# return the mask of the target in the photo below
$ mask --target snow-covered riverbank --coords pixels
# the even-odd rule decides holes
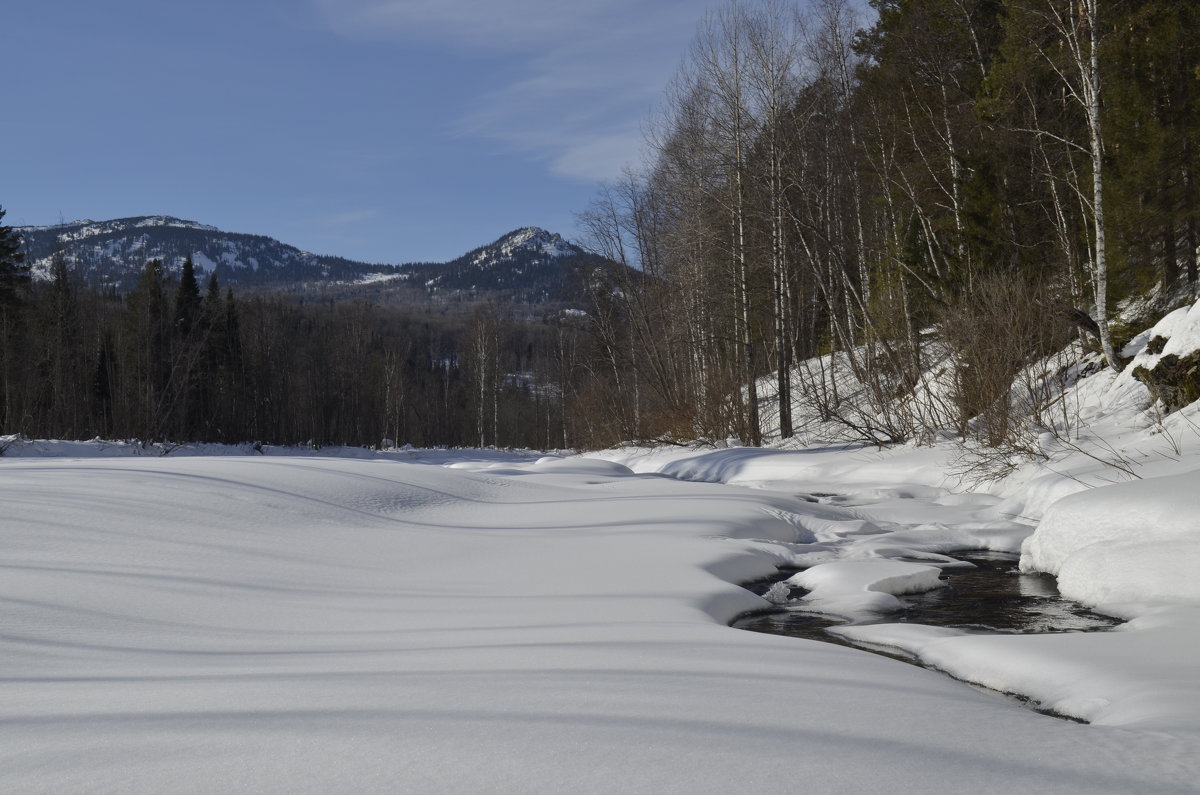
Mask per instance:
[[[1200,652],[1200,599],[1195,574],[1200,561],[1200,523],[1197,502],[1200,471],[1087,489],[1082,478],[1103,476],[1103,466],[1081,455],[1077,472],[1017,472],[1013,483],[997,483],[998,494],[964,492],[950,473],[950,447],[901,447],[883,451],[837,447],[787,451],[738,448],[703,452],[676,449],[612,451],[600,454],[646,473],[659,472],[685,480],[730,483],[771,493],[826,494],[815,499],[845,512],[842,521],[805,520],[817,533],[816,543],[793,545],[794,565],[811,567],[793,580],[814,592],[804,601],[814,609],[860,620],[886,614],[892,594],[929,587],[930,569],[948,563],[943,554],[964,548],[1022,552],[1023,569],[1057,574],[1064,596],[1131,621],[1114,633],[1015,637],[981,637],[954,630],[888,623],[840,628],[833,631],[860,642],[899,649],[964,680],[1028,697],[1046,708],[1098,724],[1200,732],[1200,670],[1193,664]],[[1047,493],[1069,493],[1040,515]]]
[[[794,548],[796,566],[809,567],[795,582],[815,590],[805,601],[810,607],[856,619],[887,607],[890,592],[920,588],[931,572],[911,563],[924,557],[930,566],[944,565],[938,554],[968,548],[1022,552],[1021,568],[1055,574],[1063,595],[1106,613],[1132,620],[1117,632],[1098,635],[982,638],[951,630],[885,624],[842,628],[835,631],[861,642],[899,649],[963,679],[1028,697],[1053,710],[1099,724],[1197,732],[1200,720],[1200,586],[1200,402],[1169,413],[1133,375],[1138,367],[1151,369],[1166,355],[1200,349],[1200,304],[1175,311],[1131,340],[1123,353],[1133,359],[1121,374],[1102,369],[1071,384],[1057,399],[1072,410],[1069,424],[1041,434],[1036,455],[993,460],[986,482],[971,479],[970,453],[950,440],[880,448],[848,445],[777,443],[774,449],[627,448],[594,454],[634,469],[685,480],[737,485],[773,493],[800,494],[848,512],[848,518],[825,525],[808,520],[818,542]],[[910,562],[905,576],[895,574],[898,557]]]
[[[796,480],[790,493],[637,474],[610,461],[440,454],[427,463],[299,457],[0,459],[4,577],[0,579],[0,785],[7,791],[244,791],[723,792],[753,788],[831,792],[957,791],[1183,792],[1200,779],[1192,654],[1175,661],[1175,677],[1138,691],[1136,668],[1106,690],[1120,696],[1092,727],[1046,718],[939,675],[850,649],[729,629],[724,622],[765,603],[734,584],[798,560],[891,558],[890,546],[929,556],[968,542],[1012,549],[1031,528],[995,513],[1000,497],[956,497],[924,481],[815,503],[794,494],[821,490]],[[1173,618],[1163,612],[1128,631],[1087,638],[1183,643]]]

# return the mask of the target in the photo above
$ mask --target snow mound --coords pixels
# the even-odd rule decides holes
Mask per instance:
[[[539,471],[605,476],[632,475],[632,471],[626,466],[613,462],[598,459],[576,458],[564,458],[556,456],[545,456],[534,462],[533,467]]]
[[[805,606],[817,611],[843,616],[855,616],[865,613],[891,612],[899,608],[901,603],[895,596],[931,590],[940,586],[940,568],[901,561],[880,559],[835,561],[818,565],[794,575],[787,581],[791,584],[808,589],[812,592],[804,599]]]
[[[1044,571],[1056,575],[1061,593],[1088,605],[1158,602],[1181,602],[1200,603],[1200,579],[1195,576],[1195,564],[1200,554],[1200,469],[1186,474],[1108,486],[1068,496],[1051,505],[1034,534],[1022,546],[1021,569],[1027,571]]]

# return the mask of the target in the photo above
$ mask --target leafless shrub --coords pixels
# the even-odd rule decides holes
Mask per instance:
[[[1039,417],[1061,392],[1053,379],[1026,371],[1029,365],[1064,347],[1069,341],[1069,330],[1048,317],[1038,286],[1019,279],[998,275],[977,280],[973,291],[946,310],[940,327],[955,364],[951,397],[955,410],[954,422],[960,435],[998,449],[1024,446],[1028,417]]]

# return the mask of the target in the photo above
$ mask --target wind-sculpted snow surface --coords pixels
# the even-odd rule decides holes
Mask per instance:
[[[0,460],[2,566],[0,606],[0,790],[7,792],[713,792],[1179,792],[1193,789],[1199,773],[1194,735],[1081,726],[1039,716],[933,673],[846,648],[734,630],[725,621],[768,604],[732,583],[768,574],[816,542],[807,518],[849,531],[871,529],[843,509],[770,492],[636,475],[614,463],[493,456],[448,466],[380,460],[242,457]]]

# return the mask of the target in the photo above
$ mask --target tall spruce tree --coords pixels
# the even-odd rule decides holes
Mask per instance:
[[[29,283],[29,265],[26,263],[19,234],[11,227],[0,224],[0,307],[12,308],[21,302]],[[7,212],[0,205],[0,222]]]
[[[20,236],[13,228],[0,224],[0,429],[10,433],[14,428],[13,418],[20,413],[15,409],[17,370],[19,363],[18,349],[21,345],[22,318],[19,311],[27,293],[29,281],[29,267],[25,262]],[[0,206],[0,222],[6,211]]]
[[[185,259],[182,266],[180,278],[174,298],[174,308],[173,325],[178,336],[185,338],[189,336],[199,319],[201,304],[201,297],[193,262],[190,256]]]

